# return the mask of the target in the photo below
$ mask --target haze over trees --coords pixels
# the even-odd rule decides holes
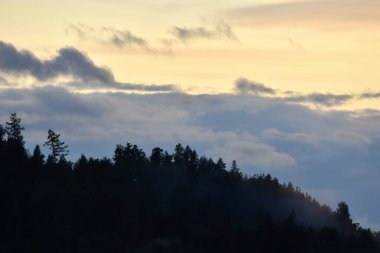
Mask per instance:
[[[347,203],[341,201],[334,212],[330,207],[320,204],[291,183],[282,184],[272,175],[243,176],[235,160],[228,169],[222,158],[216,160],[198,155],[196,151],[179,143],[172,154],[156,146],[148,155],[136,145],[129,143],[116,145],[113,158],[87,158],[84,154],[75,162],[67,161],[68,147],[59,135],[49,128],[45,145],[51,150],[46,160],[38,144],[31,154],[24,148],[21,120],[16,114],[12,114],[5,127],[0,125],[0,252],[380,252],[379,234],[364,228],[352,221]]]

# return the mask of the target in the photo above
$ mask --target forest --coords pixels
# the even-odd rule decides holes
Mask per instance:
[[[348,205],[342,200],[333,211],[329,206],[323,205],[291,183],[282,183],[272,175],[267,174],[245,175],[240,172],[236,160],[229,167],[220,157],[217,161],[198,154],[193,148],[177,143],[172,154],[156,146],[148,155],[136,145],[129,143],[116,145],[112,158],[94,158],[83,155],[75,162],[66,160],[70,150],[59,134],[49,128],[46,140],[41,143],[51,151],[46,158],[38,144],[31,153],[26,149],[23,134],[24,128],[18,115],[14,112],[6,123],[0,127],[0,252],[78,253],[91,252],[153,252],[315,252],[380,252],[380,233],[362,227],[351,219]]]

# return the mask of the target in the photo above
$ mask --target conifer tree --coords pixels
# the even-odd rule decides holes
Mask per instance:
[[[51,153],[48,158],[48,160],[50,160],[55,163],[57,163],[60,159],[64,159],[69,153],[68,149],[67,151],[68,146],[64,142],[60,141],[60,134],[55,133],[53,130],[49,129],[48,131],[48,135],[47,140],[44,144],[44,146],[46,146],[50,149]]]
[[[6,122],[5,133],[6,131],[7,137],[7,141],[9,144],[17,146],[19,148],[24,148],[24,142],[22,134],[22,131],[25,130],[21,125],[21,118],[17,117],[17,113],[12,113],[10,117],[10,122]]]
[[[0,125],[0,147],[5,145],[5,136],[6,132],[2,125]]]
[[[40,145],[36,145],[33,151],[33,156],[32,154],[31,161],[32,161],[34,165],[41,166],[44,164],[44,160],[45,156],[43,155],[39,146]]]

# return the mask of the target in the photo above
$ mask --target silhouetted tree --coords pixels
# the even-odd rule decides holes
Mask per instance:
[[[46,146],[50,149],[51,153],[48,158],[48,160],[54,163],[58,163],[59,159],[63,159],[64,160],[65,158],[69,153],[68,149],[67,151],[68,146],[62,141],[60,141],[60,134],[55,133],[53,130],[49,129],[48,132],[47,140],[44,144],[44,146]]]
[[[2,152],[6,144],[5,136],[6,132],[2,125],[0,125],[0,152]],[[1,157],[1,153],[0,155]]]
[[[0,125],[0,143],[6,142],[5,141],[5,136],[6,132],[2,125]]]
[[[348,205],[344,202],[339,202],[337,208],[336,212],[338,217],[342,219],[343,220],[350,220],[350,216],[349,209]]]
[[[45,161],[44,160],[45,156],[43,155],[39,146],[40,145],[36,145],[33,151],[33,153],[31,157],[31,162],[36,166],[41,166],[43,165]]]
[[[240,177],[238,178],[242,177],[242,175],[239,168],[238,168],[236,160],[233,160],[232,162],[231,169],[230,171],[233,176],[236,177]]]
[[[6,143],[7,149],[10,153],[9,152],[10,157],[8,157],[8,159],[12,159],[19,163],[20,162],[26,158],[26,151],[24,147],[24,141],[23,137],[22,132],[25,128],[21,126],[21,118],[17,117],[17,113],[12,113],[10,117],[10,121],[6,123],[5,131],[7,135],[7,139]]]
[[[174,163],[178,165],[183,165],[185,162],[185,158],[184,156],[185,150],[181,144],[182,143],[178,143],[175,147],[175,152],[173,156],[174,160]]]
[[[161,148],[157,147],[155,148],[153,148],[151,153],[150,160],[150,161],[154,167],[159,167],[163,164],[164,160],[165,156],[164,158],[163,150]]]
[[[219,158],[217,162],[218,167],[221,171],[222,170],[226,168],[226,165],[222,159],[223,158]]]
[[[6,126],[5,130],[7,134],[8,138],[7,141],[12,143],[20,147],[22,147],[24,146],[24,142],[22,134],[22,131],[26,129],[20,125],[21,121],[21,118],[17,117],[17,115],[16,113],[12,113],[10,117],[10,122],[6,122]]]
[[[114,156],[113,158],[116,164],[121,167],[125,166],[133,169],[140,168],[144,166],[144,164],[147,160],[145,153],[145,152],[136,145],[132,145],[131,143],[127,142],[127,145],[125,146],[118,144],[114,152]]]
[[[163,165],[169,167],[167,166],[171,166],[173,161],[173,157],[174,156],[170,155],[166,150],[163,155],[164,156],[163,159]]]
[[[358,224],[354,224],[350,216],[349,209],[348,205],[344,202],[339,202],[336,211],[337,219],[340,225],[340,227],[343,231],[347,232],[351,232],[357,229],[358,228]]]

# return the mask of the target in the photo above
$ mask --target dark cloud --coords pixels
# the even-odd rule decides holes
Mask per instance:
[[[361,94],[360,98],[365,99],[371,99],[380,98],[380,92],[369,92]]]
[[[0,41],[0,72],[18,76],[31,76],[40,81],[46,81],[53,80],[62,76],[73,78],[76,81],[66,83],[63,85],[79,88],[99,88],[125,90],[156,91],[173,91],[179,89],[173,84],[161,85],[149,84],[151,85],[125,83],[117,82],[114,78],[112,71],[104,67],[97,67],[94,63],[88,56],[74,48],[70,47],[59,49],[58,54],[49,60],[41,60],[29,51],[25,50],[18,50],[12,45]]]
[[[235,81],[235,89],[238,93],[245,94],[249,93],[257,95],[262,94],[266,94],[273,95],[276,93],[274,89],[267,87],[261,83],[259,83],[255,81],[251,81],[244,78],[241,78]]]
[[[350,100],[354,98],[353,95],[344,94],[340,95],[334,94],[311,93],[306,95],[292,96],[285,98],[286,101],[295,102],[302,102],[311,103],[328,107],[340,105],[347,103]]]
[[[277,98],[287,102],[306,103],[311,103],[317,105],[328,107],[336,106],[344,104],[356,97],[354,95],[346,94],[333,94],[329,93],[325,94],[321,93],[312,93],[304,95],[300,95],[293,91],[287,91],[283,92],[279,90],[275,90],[260,83],[255,81],[251,81],[244,78],[239,78],[241,79],[236,80],[234,86],[235,91],[239,94],[250,94],[258,96],[267,95],[271,95],[272,98]],[[369,94],[375,98],[376,94]]]
[[[25,50],[18,51],[13,45],[0,41],[0,71],[17,75],[30,75],[39,80],[44,81],[56,78],[60,76],[71,76],[82,81],[92,81],[106,83],[111,83],[115,82],[112,72],[108,69],[96,66],[90,58],[74,48],[69,47],[60,49],[55,57],[49,60],[41,60],[39,59],[29,51]]]
[[[236,41],[238,40],[236,36],[232,30],[230,26],[223,21],[218,21],[220,22],[216,23],[212,29],[209,29],[205,27],[191,27],[193,28],[185,27],[181,27],[175,26],[169,31],[172,35],[183,42],[187,42],[187,41],[195,39],[212,39],[225,38]]]
[[[109,35],[109,41],[114,45],[118,47],[122,47],[132,45],[137,45],[143,47],[147,47],[147,43],[146,40],[131,33],[130,31],[126,30],[118,30],[108,27],[104,27],[106,28],[102,28],[102,32],[110,34]]]
[[[104,83],[79,82],[68,82],[63,84],[65,86],[70,87],[74,87],[80,89],[97,89],[95,88],[104,89],[114,89],[119,90],[130,91],[134,90],[137,91],[160,92],[179,91],[180,89],[176,85],[172,84],[161,85],[151,84],[140,84],[122,83],[118,82],[108,83],[104,84]]]

